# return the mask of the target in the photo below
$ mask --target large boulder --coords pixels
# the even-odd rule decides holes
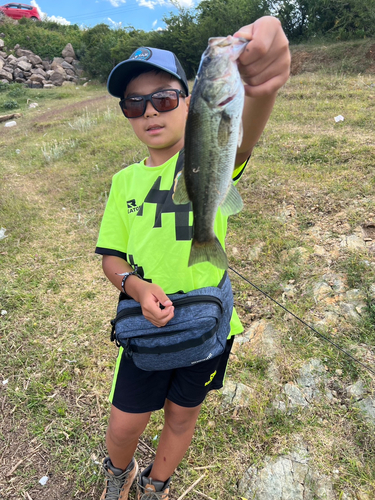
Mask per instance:
[[[72,45],[70,44],[72,43],[68,43],[65,47],[62,52],[62,56],[63,58],[67,57],[71,57],[74,59],[76,59],[76,56]]]
[[[23,71],[30,71],[33,65],[25,61],[18,61],[17,66],[19,68]]]
[[[13,75],[12,73],[5,70],[6,69],[1,69],[0,72],[0,80],[7,80],[9,82],[13,80]]]
[[[53,71],[53,72],[50,76],[49,80],[56,86],[61,86],[65,80],[65,74],[60,71],[57,69]]]
[[[34,66],[36,66],[38,64],[42,64],[42,60],[39,56],[32,54],[29,58],[29,62]]]
[[[35,54],[32,51],[19,48],[18,48],[16,52],[16,55],[19,57],[25,56],[29,57]]]

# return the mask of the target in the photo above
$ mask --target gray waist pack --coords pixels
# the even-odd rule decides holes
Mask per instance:
[[[132,299],[119,300],[116,318],[111,321],[112,327],[111,340],[124,349],[124,354],[133,360],[138,368],[148,371],[156,371],[191,366],[220,355],[224,350],[230,330],[230,322],[233,306],[233,295],[229,278],[226,272],[218,287],[208,287],[197,289],[187,293],[178,293],[168,296],[175,306],[174,316],[164,327],[156,327],[143,316],[140,304]]]

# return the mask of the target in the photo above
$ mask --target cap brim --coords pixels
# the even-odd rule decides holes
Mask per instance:
[[[122,99],[124,96],[125,89],[132,77],[134,72],[142,66],[149,68],[152,67],[159,69],[172,75],[180,81],[187,95],[190,93],[185,83],[177,73],[168,70],[163,67],[148,61],[140,60],[126,60],[116,66],[111,72],[108,78],[107,85],[108,92],[113,96]]]

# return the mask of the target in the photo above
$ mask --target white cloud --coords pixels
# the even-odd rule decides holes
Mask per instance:
[[[53,16],[55,15],[49,16],[43,12],[37,3],[36,0],[31,0],[30,4],[35,7],[36,7],[40,16],[42,20],[46,20],[58,23],[59,24],[66,25],[70,25],[71,23],[64,18],[60,16]]]
[[[157,2],[150,0],[139,0],[138,3],[140,7],[146,7],[150,9],[154,9],[157,4]]]
[[[54,16],[47,16],[47,20],[50,21],[55,22],[62,25],[70,25],[71,23],[64,18],[60,16],[56,16],[52,15]]]
[[[157,24],[158,20],[156,19],[152,24],[152,26],[154,29]]]
[[[176,4],[180,5],[182,7],[186,8],[190,8],[194,6],[195,1],[193,0],[175,0],[171,2],[167,0],[137,0],[139,6],[142,7],[146,7],[150,9],[154,9],[157,5],[163,6],[167,5],[172,6],[176,6]]]
[[[108,0],[114,8],[115,7],[119,7],[121,4],[125,4],[126,2],[126,0]]]
[[[194,0],[178,0],[177,4],[178,3],[181,7],[187,8],[190,8],[194,6]]]
[[[107,20],[108,18],[108,20],[114,28],[119,29],[122,27],[122,22],[120,21],[121,22],[116,22],[112,20],[112,19],[108,17]]]

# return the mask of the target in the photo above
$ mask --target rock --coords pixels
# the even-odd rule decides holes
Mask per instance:
[[[0,70],[3,68],[5,63],[4,62],[1,58],[0,60]]]
[[[248,255],[248,259],[252,261],[257,261],[259,258],[261,254],[263,248],[265,244],[264,241],[257,246],[250,249]]]
[[[255,396],[255,391],[251,388],[241,383],[237,383],[227,379],[225,383],[222,391],[223,399],[223,404],[226,405],[232,404],[238,406],[245,406],[249,400]]]
[[[64,59],[67,63],[72,64],[72,63],[74,60],[74,58],[72,57],[65,57]]]
[[[60,86],[63,84],[64,80],[64,74],[59,71],[55,70],[50,76],[50,81],[56,86]]]
[[[71,43],[68,43],[65,47],[62,52],[62,56],[63,58],[67,57],[71,57],[74,59],[76,59],[76,56],[73,47]]]
[[[71,64],[67,63],[64,59],[64,61],[62,61],[61,66],[62,67],[66,70],[68,69],[69,70],[73,70],[74,72],[74,68]]]
[[[280,257],[282,261],[286,261],[292,259],[297,261],[298,262],[304,262],[308,260],[309,256],[309,252],[306,248],[302,247],[296,247],[291,249],[282,251],[280,255]]]
[[[51,69],[51,65],[49,61],[43,60],[42,63],[44,70],[47,71]]]
[[[29,80],[30,81],[34,83],[36,82],[39,83],[44,83],[42,82],[46,79],[41,75],[37,74],[32,74]]]
[[[32,51],[19,48],[18,48],[16,52],[16,54],[18,57],[27,56],[29,59],[29,57],[34,55],[34,53]]]
[[[314,245],[314,255],[321,256],[325,256],[327,253],[324,247],[318,245]]]
[[[42,64],[42,59],[38,56],[34,54],[29,57],[29,62],[34,66],[36,66],[38,64]]]
[[[362,397],[365,392],[365,389],[364,384],[362,380],[358,380],[355,384],[349,385],[346,389],[347,395],[351,398],[353,398],[358,399]]]
[[[312,500],[316,498],[327,500],[336,500],[331,481],[328,477],[319,473],[309,466],[309,455],[306,447],[302,446],[293,452],[287,455],[281,456],[275,459],[266,458],[264,468],[259,468],[252,466],[247,470],[239,483],[239,495],[252,500]]]
[[[18,61],[18,62],[17,66],[23,71],[30,71],[32,67],[33,66],[29,63],[24,61]]]
[[[366,397],[368,398],[358,401],[355,405],[361,412],[364,416],[370,423],[375,425],[375,398],[373,397]]]
[[[323,276],[323,280],[331,286],[334,292],[339,293],[343,293],[346,289],[346,285],[342,276],[334,273],[329,273],[331,274],[324,274]]]
[[[344,317],[351,320],[358,321],[361,319],[360,315],[359,315],[355,305],[350,303],[341,302],[340,305],[340,309]]]
[[[362,238],[361,238],[356,235],[352,235],[342,238],[344,239],[340,242],[342,247],[346,247],[351,251],[362,251],[366,250],[366,244]]]
[[[47,74],[46,73],[43,69],[39,68],[34,68],[36,69],[32,69],[31,72],[32,74],[36,74],[42,76],[46,79],[47,78]]]
[[[5,44],[4,41],[5,40],[0,39],[0,48],[3,48]]]
[[[6,60],[8,65],[9,64],[11,65],[15,62],[19,60],[13,55],[11,53],[7,58]]]
[[[13,80],[13,76],[12,73],[7,71],[3,68],[4,69],[0,69],[0,79],[3,80],[7,80],[7,82],[9,82]]]
[[[61,64],[64,60],[61,58],[59,58],[55,57],[52,62],[51,65],[51,69],[55,70],[57,67],[61,67]]]
[[[328,297],[332,296],[333,292],[332,288],[325,282],[319,282],[314,286],[313,290],[313,294],[315,302],[319,302],[322,301]]]
[[[239,346],[249,343],[251,348],[259,354],[268,357],[273,357],[278,351],[278,345],[280,335],[273,327],[270,323],[263,319],[259,321],[255,321],[247,331],[243,334],[235,336],[233,351],[234,352],[238,351]]]

